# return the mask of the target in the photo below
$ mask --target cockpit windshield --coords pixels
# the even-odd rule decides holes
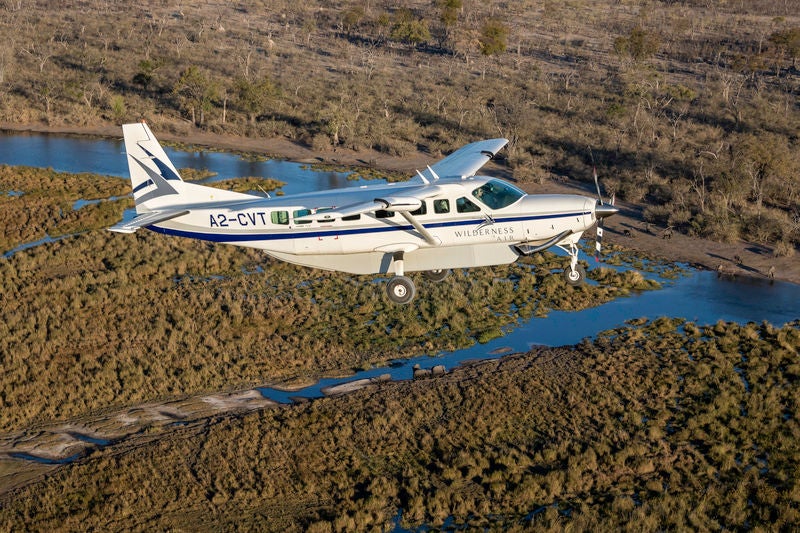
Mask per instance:
[[[492,209],[500,209],[508,206],[514,203],[525,195],[524,192],[510,184],[499,180],[491,180],[472,191],[472,195],[485,205]]]

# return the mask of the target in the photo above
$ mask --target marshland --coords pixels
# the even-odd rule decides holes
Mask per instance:
[[[352,2],[139,2],[62,2],[7,2],[0,6],[0,116],[4,129],[119,136],[119,123],[145,118],[158,136],[180,143],[274,155],[397,179],[469,141],[502,135],[512,142],[489,170],[533,192],[567,190],[591,194],[591,166],[597,164],[606,192],[616,194],[624,213],[609,229],[608,264],[590,266],[590,284],[572,289],[559,276],[567,259],[547,252],[508,266],[455,272],[444,284],[427,284],[411,307],[392,306],[372,278],[329,273],[278,263],[255,251],[141,233],[120,236],[104,231],[132,207],[127,180],[98,174],[90,159],[79,172],[16,166],[0,166],[0,252],[16,250],[0,259],[0,447],[0,523],[3,529],[379,530],[461,527],[469,529],[781,529],[797,523],[799,322],[790,307],[781,323],[708,321],[639,314],[570,346],[533,346],[516,353],[447,369],[444,376],[418,380],[376,380],[352,392],[283,405],[251,392],[270,385],[291,391],[317,380],[390,367],[399,359],[439,354],[476,346],[496,346],[514,329],[559,310],[579,310],[669,286],[698,263],[768,289],[767,270],[777,265],[777,278],[798,281],[798,213],[798,19],[796,2],[469,2],[402,2],[393,8]],[[245,176],[215,181],[213,186],[273,190],[289,179]],[[208,178],[206,168],[185,170],[189,179]]]

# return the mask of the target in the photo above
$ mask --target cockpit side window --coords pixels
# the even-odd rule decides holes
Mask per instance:
[[[421,203],[420,208],[417,209],[409,213],[412,215],[418,216],[419,215],[423,215],[427,214],[427,208],[426,203],[425,201],[421,201]]]
[[[481,202],[492,209],[500,209],[508,206],[514,203],[524,196],[525,193],[512,185],[499,180],[491,180],[472,191],[472,195]]]
[[[456,200],[456,204],[457,212],[462,213],[475,212],[480,211],[480,208],[475,204],[465,197],[461,197]]]

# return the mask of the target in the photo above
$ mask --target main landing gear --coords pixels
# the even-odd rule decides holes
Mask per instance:
[[[570,267],[563,272],[567,283],[572,286],[577,286],[583,284],[586,278],[586,273],[584,267],[578,264],[578,249],[575,243],[571,243],[568,249],[560,245],[558,246],[570,256]]]
[[[407,304],[411,302],[415,296],[416,292],[415,285],[411,279],[405,276],[394,276],[387,284],[387,295],[391,301],[397,304]]]
[[[423,274],[426,280],[432,281],[437,283],[442,281],[448,277],[450,273],[450,269],[438,269],[434,270],[426,271]]]
[[[416,294],[416,288],[414,282],[409,278],[404,275],[404,270],[403,253],[399,252],[394,254],[393,258],[395,275],[387,284],[387,294],[390,300],[397,304],[408,304],[413,300]]]
[[[413,300],[416,294],[416,288],[413,280],[404,275],[403,253],[396,253],[393,258],[395,275],[387,284],[386,288],[388,297],[393,303],[400,304],[408,304]],[[451,270],[445,269],[437,269],[435,270],[426,271],[422,274],[427,280],[435,282],[441,282],[449,276]]]

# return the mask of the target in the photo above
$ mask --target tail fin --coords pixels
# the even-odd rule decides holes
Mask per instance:
[[[184,182],[178,172],[145,122],[128,124],[122,126],[130,176],[137,213],[140,214],[166,210],[172,211],[194,204],[216,201],[247,201],[255,198],[251,195]]]
[[[158,208],[177,203],[177,198],[168,198],[173,195],[178,195],[183,181],[178,172],[145,122],[126,124],[122,126],[130,176],[137,213],[147,212]]]

